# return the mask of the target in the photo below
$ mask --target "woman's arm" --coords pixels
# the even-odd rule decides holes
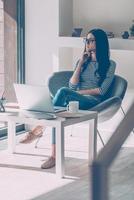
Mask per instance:
[[[86,60],[90,57],[90,52],[84,52],[81,59],[79,60],[75,70],[74,71],[74,72],[70,80],[71,85],[77,85],[79,83],[79,79],[81,71],[82,66]]]
[[[95,88],[93,89],[88,89],[76,91],[80,94],[85,95],[100,95],[100,89],[99,88]]]
[[[76,68],[74,72],[73,73],[72,77],[70,79],[70,83],[73,85],[77,85],[79,81],[80,74],[83,63],[81,60],[79,60]]]

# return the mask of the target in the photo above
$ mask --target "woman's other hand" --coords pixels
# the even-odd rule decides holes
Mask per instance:
[[[80,57],[80,62],[83,64],[85,62],[89,59],[91,59],[91,52],[87,51],[85,51],[82,55],[81,59]]]

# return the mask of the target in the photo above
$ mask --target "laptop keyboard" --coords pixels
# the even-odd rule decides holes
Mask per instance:
[[[30,118],[43,119],[48,119],[46,120],[52,119],[56,119],[56,116],[57,115],[48,113],[42,112],[28,111],[24,110],[26,111],[22,111],[21,114],[22,114],[26,117]]]
[[[66,111],[66,107],[54,106],[54,112],[56,113]]]

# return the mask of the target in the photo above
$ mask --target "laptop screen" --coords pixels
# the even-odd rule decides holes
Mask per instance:
[[[16,84],[15,82],[14,87],[16,96],[20,109],[27,110],[36,111],[53,112],[54,112],[54,108],[52,103],[52,99],[51,99],[48,87],[46,86],[29,85],[27,84]]]

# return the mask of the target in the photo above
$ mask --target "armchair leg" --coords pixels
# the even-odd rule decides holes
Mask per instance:
[[[40,137],[38,137],[38,139],[36,141],[34,148],[38,148],[38,144],[40,140],[42,137],[42,136],[43,135],[46,128],[43,128],[42,132],[43,131],[42,135]]]
[[[72,138],[73,134],[74,125],[71,126],[71,131],[70,135]]]
[[[122,106],[121,107],[122,112],[124,115],[125,117],[125,113]]]
[[[126,114],[125,113],[122,106],[121,105],[121,110],[124,115],[124,118]],[[132,129],[133,135],[134,133],[134,129]]]
[[[34,147],[37,148],[39,146],[37,146],[41,138],[42,137],[39,137],[36,142]]]
[[[103,146],[104,148],[105,144],[101,136],[99,131],[98,130],[97,128],[97,133],[100,139]],[[72,137],[73,135],[72,130],[73,132],[73,128],[74,126],[71,127],[71,132],[70,136]]]
[[[97,133],[103,145],[103,148],[105,146],[104,142],[97,128]]]

